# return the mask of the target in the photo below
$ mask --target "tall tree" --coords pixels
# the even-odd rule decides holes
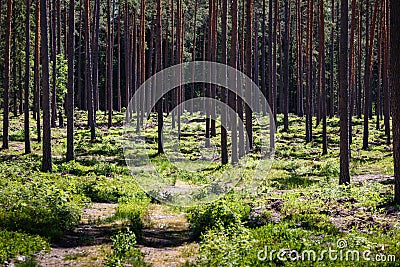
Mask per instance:
[[[253,26],[253,0],[247,0],[246,3],[246,57],[245,55],[246,61],[246,75],[252,79],[252,60],[253,44],[252,39],[253,29],[252,24]],[[250,106],[246,103],[245,110],[246,117],[245,119],[247,135],[248,135],[248,149],[253,150],[253,131],[252,114],[252,110]],[[246,85],[245,92],[245,97],[248,104],[252,103],[252,90],[251,85]]]
[[[57,26],[56,21],[57,13],[57,7],[56,0],[52,0],[50,10],[51,15],[50,16],[50,34],[51,50],[52,72],[52,80],[51,84],[52,88],[51,93],[51,127],[56,127],[57,113],[57,49]]]
[[[326,114],[327,116],[326,100],[325,73],[325,26],[324,21],[325,17],[324,12],[324,1],[320,0],[319,3],[319,80],[321,96],[321,114],[323,127],[323,131],[322,138],[323,136],[322,152],[324,155],[327,154],[327,127]]]
[[[382,80],[383,78],[384,101],[384,120],[386,140],[386,144],[390,144],[391,140],[390,133],[390,101],[389,78],[389,50],[388,48],[390,45],[388,41],[388,32],[389,26],[388,28],[389,19],[388,8],[388,0],[385,0],[384,7],[384,13],[383,11],[384,18],[383,23],[384,27],[383,32],[383,45],[382,43],[383,49],[383,75]]]
[[[9,149],[9,106],[10,84],[10,61],[11,39],[11,34],[12,28],[11,26],[12,18],[13,0],[8,0],[7,5],[6,33],[5,48],[5,71],[4,94],[4,98],[3,107],[4,111],[3,120],[3,142],[2,149]]]
[[[307,60],[306,65],[306,77],[307,75],[306,84],[307,84],[306,89],[306,142],[312,142],[312,115],[313,117],[312,111],[313,99],[312,94],[313,96],[312,89],[313,85],[312,84],[312,76],[313,66],[312,62],[313,40],[313,26],[314,22],[313,15],[314,11],[313,7],[314,7],[314,0],[308,0],[308,10],[307,41],[306,56]]]
[[[42,58],[42,84],[43,96],[42,100],[43,106],[43,150],[42,167],[42,171],[52,171],[52,165],[51,142],[51,132],[50,109],[50,86],[49,71],[48,32],[47,9],[47,5],[46,0],[41,0],[40,5],[41,13],[40,11],[41,28]]]
[[[85,0],[85,9],[84,14],[85,12],[85,63],[86,67],[85,76],[85,88],[87,89],[88,99],[86,100],[88,104],[88,123],[90,128],[91,136],[91,141],[94,141],[96,137],[95,135],[94,106],[92,76],[92,68],[91,53],[90,30],[90,0]]]
[[[108,118],[108,127],[110,128],[112,125],[113,100],[113,33],[112,24],[111,11],[112,13],[111,4],[111,0],[107,0],[107,52],[108,58],[107,67],[108,65],[107,72],[107,96]]]
[[[349,84],[348,69],[348,0],[341,0],[340,36],[339,73],[339,96],[340,130],[340,173],[339,184],[346,184],[350,183],[349,163],[350,159],[349,129],[349,95],[348,84]]]
[[[300,117],[304,115],[303,94],[303,63],[302,32],[302,27],[301,4],[301,0],[297,0],[296,5],[296,40],[297,62],[297,113]]]
[[[27,154],[31,153],[30,135],[29,114],[29,107],[30,109],[29,103],[30,81],[30,18],[30,0],[26,0],[26,13],[25,36],[26,41],[25,50],[25,82],[24,87],[25,85],[24,106],[24,128],[25,148],[25,153]]]
[[[221,64],[227,64],[227,8],[228,8],[227,4],[227,0],[222,0],[222,16],[221,20],[222,30],[222,38],[221,43],[222,47],[221,56],[222,60]],[[221,164],[227,164],[228,160],[227,129],[225,128],[227,120],[226,115],[226,109],[224,105],[221,111],[221,122],[222,120],[221,127]],[[224,104],[227,104],[227,90],[222,87],[221,90],[221,102]],[[223,79],[226,79],[226,73],[223,74]]]
[[[34,73],[34,87],[36,98],[35,104],[36,106],[36,118],[37,138],[37,142],[41,142],[41,107],[42,97],[41,99],[40,84],[40,26],[40,0],[36,0],[36,10],[35,19],[36,23],[35,38],[35,50]]]
[[[157,7],[156,30],[156,58],[155,56],[156,62],[156,72],[160,72],[162,69],[162,0],[157,0]],[[157,103],[157,108],[156,106],[158,118],[158,132],[158,153],[160,154],[164,152],[163,150],[162,137],[162,131],[164,122],[163,121],[163,104],[162,97]]]
[[[74,68],[75,34],[74,36],[75,28],[75,0],[70,0],[69,5],[69,23],[68,43],[67,47],[68,53],[68,71],[67,94],[67,102],[66,106],[67,114],[67,161],[74,160],[75,156],[74,149]]]
[[[400,18],[399,14],[400,10],[400,2],[395,0],[389,0],[390,2],[390,48],[391,53],[392,83],[392,104],[393,126],[393,144],[394,164],[395,186],[395,192],[394,201],[396,204],[400,204],[400,33],[398,30],[400,26]]]
[[[289,0],[285,0],[285,29],[283,41],[284,56],[283,73],[284,73],[283,77],[284,85],[283,103],[284,123],[284,131],[288,131],[289,127],[289,77],[290,79],[289,70],[289,59],[290,37],[290,11]]]
[[[364,82],[365,88],[364,99],[365,97],[364,104],[364,122],[363,143],[363,149],[369,149],[369,127],[370,109],[372,93],[371,88],[371,81],[372,63],[373,49],[374,43],[375,25],[377,17],[377,12],[379,7],[380,1],[376,1],[375,4],[373,16],[372,21],[370,28],[370,34],[369,38],[366,38],[367,46],[367,52],[365,70],[365,78]],[[367,24],[367,33],[368,31],[368,22]],[[367,0],[367,4],[368,2],[370,0]],[[368,18],[368,11],[367,16]]]
[[[95,111],[99,110],[99,80],[98,75],[99,75],[98,71],[99,67],[99,39],[100,17],[100,11],[101,7],[100,4],[100,0],[95,0],[95,12],[94,21],[93,38],[92,47],[93,45],[92,52],[92,62],[93,76],[92,74],[93,79],[94,103],[94,107]],[[96,112],[94,115],[94,120],[96,123]]]
[[[237,65],[238,39],[238,0],[232,0],[231,5],[232,28],[231,29],[231,41],[230,60],[229,64],[232,68],[237,69]],[[231,160],[232,164],[238,163],[238,151],[237,128],[237,121],[236,116],[233,116],[230,121],[231,121],[232,131],[232,152]],[[229,105],[233,110],[237,111],[236,106],[237,101],[236,100],[236,95],[233,91],[228,91]],[[229,77],[230,85],[232,88],[236,88],[236,81],[237,77]]]
[[[331,11],[332,26],[331,27],[331,41],[330,62],[330,97],[329,101],[330,105],[329,110],[329,115],[332,119],[335,113],[335,96],[334,92],[335,82],[335,0],[332,0]]]
[[[121,97],[121,13],[122,7],[121,3],[119,3],[118,8],[117,31],[117,58],[118,56],[117,65],[117,111],[121,111],[122,104]]]

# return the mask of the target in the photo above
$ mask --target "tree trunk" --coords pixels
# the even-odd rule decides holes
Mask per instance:
[[[36,109],[36,116],[37,140],[39,142],[41,142],[41,105],[42,101],[40,89],[40,26],[40,0],[36,0],[36,12],[35,17],[36,21],[35,42],[35,52],[34,75],[34,87],[36,98],[36,103],[35,101]]]
[[[3,142],[2,149],[9,149],[9,106],[10,84],[10,61],[11,39],[11,33],[12,29],[11,26],[12,16],[13,0],[8,0],[7,5],[6,33],[5,52],[5,71],[4,94],[4,98],[3,107],[4,111],[3,120]]]
[[[51,127],[54,128],[56,127],[57,115],[57,60],[57,48],[56,44],[57,38],[57,31],[56,18],[57,14],[56,13],[57,9],[56,0],[52,0],[52,10],[50,10],[51,14],[51,28],[50,26],[51,32],[51,50],[52,72],[52,81],[51,104]]]
[[[348,0],[341,0],[340,40],[339,69],[339,88],[340,92],[339,97],[340,121],[340,173],[339,184],[349,184],[350,182],[349,164],[350,158],[349,129],[349,108],[348,73]]]
[[[112,13],[111,6],[111,0],[107,0],[107,27],[108,39],[107,37],[108,49],[107,53],[108,55],[108,59],[107,80],[107,94],[108,120],[108,127],[109,129],[112,125],[112,121],[113,103],[113,33],[112,26],[111,11]]]
[[[284,81],[283,107],[284,117],[284,131],[288,131],[289,129],[289,80],[290,76],[289,71],[289,58],[290,36],[290,11],[289,0],[285,0],[285,31],[283,40],[284,48],[283,46],[284,52],[284,65],[283,63],[284,75],[283,77]]]
[[[41,39],[42,47],[42,80],[43,100],[42,98],[43,106],[43,146],[42,171],[47,171],[51,172],[52,170],[51,140],[51,132],[50,109],[50,93],[49,70],[49,64],[48,41],[48,34],[47,11],[47,5],[46,0],[41,0],[40,6],[41,10],[40,14],[41,16],[41,33],[42,41]]]
[[[230,60],[229,64],[232,68],[237,69],[237,62],[238,40],[238,0],[232,0],[231,5],[232,28],[231,31],[231,43]],[[232,153],[231,160],[232,164],[237,164],[238,160],[237,124],[236,114],[231,118],[230,118],[232,130]],[[230,107],[236,111],[236,94],[230,90],[228,93]],[[236,88],[237,82],[237,77],[229,77],[230,87],[232,88]]]
[[[67,47],[68,53],[68,71],[67,94],[67,154],[66,158],[68,162],[75,159],[74,146],[74,67],[75,35],[75,0],[70,0],[69,13],[69,24],[68,43]]]
[[[118,26],[117,33],[117,52],[118,60],[117,80],[117,111],[120,112],[121,110],[122,105],[121,94],[121,12],[122,8],[120,3],[118,6],[118,22],[117,28]]]
[[[253,0],[246,0],[246,55],[245,59],[246,65],[246,75],[252,79],[252,54],[253,46],[252,42],[253,26],[252,28],[253,20]],[[253,136],[252,109],[247,103],[245,106],[245,112],[246,116],[245,118],[247,137],[248,135],[248,142],[246,150],[248,149],[251,150],[253,149]],[[252,90],[251,85],[246,85],[245,92],[245,97],[248,104],[252,103]]]
[[[392,104],[393,126],[393,143],[394,165],[395,187],[395,193],[394,200],[395,204],[400,204],[400,33],[398,30],[400,26],[400,19],[399,15],[400,9],[400,1],[390,0],[390,37],[391,62],[392,74]]]
[[[335,49],[335,6],[334,1],[336,0],[332,0],[331,13],[332,18],[331,37],[331,44],[330,65],[330,113],[329,115],[332,119],[335,114],[335,96],[334,92],[335,82],[335,59],[334,55]]]
[[[25,85],[24,108],[24,129],[25,149],[25,153],[27,154],[31,153],[30,135],[29,116],[29,101],[30,79],[30,0],[26,0],[26,13],[25,36],[26,40],[25,53],[25,82],[24,87]]]
[[[162,69],[162,13],[162,4],[161,0],[157,0],[157,7],[156,30],[156,58],[155,56],[156,64],[156,71],[157,73],[161,71]],[[163,148],[162,137],[163,123],[164,125],[163,116],[163,99],[161,98],[157,103],[156,105],[158,121],[157,127],[159,128],[157,129],[158,135],[158,153],[161,154],[164,152]],[[156,85],[157,90],[160,87]]]
[[[86,65],[85,80],[85,88],[87,88],[88,100],[87,98],[88,108],[88,122],[90,129],[91,135],[91,139],[92,143],[96,138],[95,133],[94,108],[93,90],[92,77],[92,67],[91,54],[90,31],[90,0],[85,0],[85,61]]]
[[[369,119],[370,115],[371,95],[372,97],[371,88],[371,83],[372,61],[374,41],[375,29],[375,24],[377,16],[378,6],[381,1],[376,1],[374,9],[373,17],[370,32],[370,38],[365,39],[369,42],[367,47],[367,51],[365,71],[365,86],[364,117],[364,121],[363,144],[363,149],[366,150],[369,148]],[[367,25],[367,33],[368,31],[368,23]],[[367,0],[367,4],[368,2],[370,0]],[[368,18],[368,12],[367,15]]]
[[[389,49],[388,49],[390,45],[388,41],[388,29],[389,19],[388,0],[385,0],[384,20],[383,47],[383,77],[384,103],[384,120],[386,140],[386,144],[388,145],[391,143],[390,130],[390,100],[389,77]]]
[[[306,73],[307,77],[306,82],[307,82],[306,91],[306,142],[312,142],[312,107],[313,103],[312,90],[313,85],[312,80],[312,74],[313,68],[312,68],[313,34],[313,12],[314,12],[313,8],[314,4],[313,0],[309,0],[308,5],[308,17],[307,38],[308,42],[307,43],[307,47],[306,51],[307,55]]]
[[[321,114],[323,130],[322,133],[322,154],[324,155],[328,153],[327,144],[327,126],[326,117],[327,113],[326,104],[327,98],[326,98],[325,75],[325,28],[324,21],[325,17],[324,12],[324,1],[320,0],[319,3],[319,80],[321,96]]]
[[[226,88],[222,87],[221,90],[221,101],[223,104],[221,111],[221,164],[227,164],[229,159],[228,158],[228,151],[227,138],[228,138],[226,126],[227,126],[227,119],[226,114],[227,116],[226,104],[228,104],[227,97],[227,92]],[[221,20],[222,30],[221,43],[222,47],[221,56],[221,64],[227,64],[227,8],[228,8],[227,4],[227,0],[222,0],[222,16]],[[226,74],[228,73],[224,73],[223,79],[227,79]]]
[[[296,9],[296,38],[297,60],[297,114],[302,117],[304,115],[303,94],[303,59],[302,36],[302,24],[301,5],[301,1],[297,0]]]
[[[95,0],[95,9],[94,26],[93,33],[92,56],[93,79],[94,103],[94,107],[95,111],[99,111],[99,80],[98,76],[99,56],[99,38],[100,16],[100,10],[101,6],[100,4],[100,0]],[[96,123],[96,112],[94,115],[94,120]]]

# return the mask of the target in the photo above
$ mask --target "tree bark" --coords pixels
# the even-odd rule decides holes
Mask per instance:
[[[321,96],[321,114],[323,130],[322,133],[322,154],[324,155],[328,153],[327,138],[327,124],[326,117],[327,113],[326,104],[327,98],[326,98],[325,75],[325,26],[324,21],[325,17],[324,12],[324,1],[320,0],[319,3],[319,80]]]
[[[400,204],[400,33],[398,30],[400,26],[400,19],[399,15],[400,9],[400,1],[390,0],[390,4],[390,41],[391,61],[392,75],[392,102],[393,128],[393,143],[394,165],[395,187],[395,191],[394,200],[395,204]]]
[[[41,39],[42,47],[42,80],[43,100],[42,98],[43,106],[43,146],[42,171],[49,172],[53,171],[52,170],[51,139],[51,132],[50,109],[50,99],[49,64],[48,41],[48,34],[47,11],[47,5],[46,0],[41,0],[40,6],[41,10],[40,14],[41,16],[41,33],[42,41]]]
[[[30,80],[30,0],[26,0],[26,13],[25,36],[26,41],[25,52],[25,82],[24,87],[25,85],[24,106],[24,129],[25,149],[25,153],[27,154],[31,153],[30,135],[29,114],[29,102]]]
[[[88,105],[88,123],[90,128],[91,138],[92,143],[96,137],[95,131],[94,110],[93,88],[92,71],[91,49],[90,34],[90,0],[85,0],[85,61],[86,65],[85,80],[85,88],[87,88],[88,97],[87,101]]]
[[[69,24],[68,43],[67,47],[68,53],[68,71],[67,94],[67,154],[66,158],[68,162],[75,159],[74,144],[74,67],[75,35],[75,0],[70,0],[69,13]]]
[[[339,184],[349,184],[350,182],[349,164],[350,158],[349,129],[349,108],[348,71],[348,0],[341,0],[340,39],[339,69],[339,88],[340,92],[339,97],[340,121],[340,173]]]
[[[9,149],[9,107],[10,85],[10,61],[11,39],[11,33],[12,29],[11,24],[12,18],[13,0],[8,0],[7,5],[6,33],[5,52],[5,71],[4,94],[4,98],[3,107],[4,111],[3,120],[3,142],[2,149]]]

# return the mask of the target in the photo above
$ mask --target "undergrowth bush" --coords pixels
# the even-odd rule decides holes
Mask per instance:
[[[120,267],[128,265],[134,267],[144,267],[148,265],[143,261],[143,257],[139,249],[135,247],[137,242],[135,234],[129,228],[124,231],[120,231],[116,236],[111,237],[112,243],[112,252],[105,258],[104,266],[109,267]]]
[[[0,265],[2,265],[5,261],[18,256],[28,256],[41,251],[49,249],[49,245],[47,241],[41,237],[35,235],[31,235],[10,231],[4,230],[0,230]]]

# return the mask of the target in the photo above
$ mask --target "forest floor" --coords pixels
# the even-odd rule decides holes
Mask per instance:
[[[124,153],[121,143],[123,114],[115,114],[113,127],[108,129],[103,122],[107,118],[100,116],[96,141],[91,143],[84,113],[78,112],[75,139],[77,160],[65,163],[66,134],[63,128],[52,129],[52,143],[54,170],[51,174],[41,173],[41,144],[32,139],[33,151],[32,155],[24,155],[22,118],[12,119],[10,134],[10,150],[0,150],[0,262],[14,263],[19,267],[38,266],[133,266],[137,267],[154,266],[244,266],[296,266],[313,265],[313,262],[287,262],[277,261],[265,262],[257,260],[257,253],[267,245],[269,249],[290,248],[294,249],[311,248],[317,250],[328,247],[335,247],[337,241],[345,239],[350,247],[361,250],[370,249],[373,253],[383,252],[395,256],[398,261],[379,264],[365,262],[349,263],[324,261],[323,266],[400,266],[400,207],[392,204],[393,188],[393,159],[391,155],[391,146],[385,144],[384,131],[371,123],[369,150],[361,150],[362,136],[362,120],[354,120],[351,166],[351,185],[344,187],[338,185],[339,167],[339,122],[337,118],[328,120],[329,155],[321,155],[321,126],[315,128],[313,141],[306,144],[304,140],[304,119],[291,117],[289,132],[278,131],[276,156],[271,169],[265,174],[262,192],[256,198],[234,189],[215,203],[187,208],[171,207],[151,198],[134,182],[124,159]],[[204,174],[209,175],[215,166],[217,175],[221,169],[218,164],[200,172],[179,172],[163,158],[154,156],[153,161],[166,175],[175,174],[179,180],[203,183]],[[196,135],[188,134],[182,138],[184,153],[188,153],[188,157],[195,157],[199,141],[189,139]],[[151,128],[147,135],[151,153],[155,150],[156,129]],[[183,127],[184,131],[198,134],[203,131],[201,123]],[[282,118],[278,116],[278,125],[282,123]],[[128,230],[134,231],[134,240]],[[36,134],[33,124],[32,136]],[[214,141],[218,143],[218,135]]]
[[[110,236],[123,227],[123,222],[119,221],[114,221],[111,223],[107,223],[107,219],[113,218],[116,212],[117,204],[103,203],[92,203],[89,207],[83,209],[81,222],[74,230],[64,235],[61,240],[51,246],[50,252],[43,252],[37,255],[36,260],[40,266],[75,266],[79,267],[92,266],[102,266],[104,259],[111,249],[111,243]],[[195,261],[198,248],[198,244],[192,240],[191,232],[185,214],[181,212],[176,212],[167,206],[158,204],[150,204],[143,218],[144,222],[143,236],[139,243],[138,247],[143,254],[145,262],[152,266],[159,267],[165,266],[178,267]]]

